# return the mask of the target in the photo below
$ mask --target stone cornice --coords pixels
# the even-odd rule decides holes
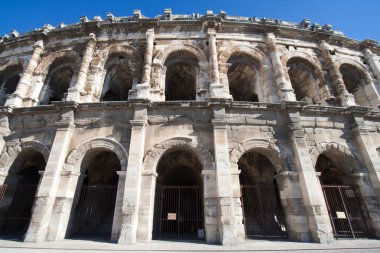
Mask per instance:
[[[380,48],[376,41],[370,40],[359,41],[346,37],[340,32],[333,30],[331,25],[328,24],[321,26],[317,23],[311,24],[309,20],[304,20],[299,23],[289,22],[277,19],[250,17],[231,16],[224,12],[216,14],[208,10],[206,14],[194,14],[182,15],[172,14],[168,15],[167,13],[152,18],[143,16],[138,10],[133,16],[116,17],[109,13],[106,18],[102,19],[98,15],[91,20],[84,16],[80,18],[80,22],[68,25],[61,24],[55,27],[47,24],[43,27],[27,33],[19,34],[14,30],[8,35],[3,35],[0,39],[0,47],[10,44],[17,43],[23,41],[33,41],[54,36],[63,32],[70,33],[81,36],[92,32],[96,33],[101,31],[102,28],[113,28],[129,26],[129,28],[142,29],[148,29],[154,27],[162,27],[174,25],[192,26],[197,25],[203,26],[206,30],[210,25],[217,29],[223,26],[229,26],[250,27],[259,31],[266,32],[275,32],[280,30],[299,33],[308,33],[317,40],[328,40],[332,43],[337,41],[358,47],[368,47],[380,51]]]
[[[363,117],[369,119],[380,120],[380,112],[376,112],[367,107],[361,107],[357,106],[345,107],[321,106],[317,105],[307,105],[303,102],[264,103],[246,102],[234,102],[225,100],[223,101],[182,101],[148,102],[140,103],[124,101],[106,102],[83,103],[67,102],[55,102],[51,105],[47,105],[28,107],[13,108],[7,107],[0,107],[0,114],[12,116],[12,115],[23,116],[21,115],[48,114],[58,114],[62,111],[71,109],[75,112],[80,111],[92,111],[123,110],[132,112],[134,107],[139,106],[145,107],[149,109],[179,110],[184,109],[188,110],[205,109],[210,109],[210,113],[215,106],[224,108],[230,113],[236,111],[248,113],[273,112],[298,111],[302,114],[306,114],[319,116],[334,115],[338,115],[352,117]]]

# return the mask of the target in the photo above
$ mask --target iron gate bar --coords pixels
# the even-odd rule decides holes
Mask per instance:
[[[202,203],[202,196],[197,186],[162,186],[157,188],[156,193],[154,220],[153,239],[204,239],[198,237],[198,231],[204,227],[204,220],[201,207]]]
[[[354,238],[352,239],[370,237],[373,232],[369,220],[369,216],[366,208],[362,200],[357,193],[354,187],[343,185],[322,185],[322,188],[334,234],[335,238]],[[344,216],[339,217],[341,212],[343,212]]]
[[[24,235],[28,228],[30,222],[32,211],[31,213],[35,200],[35,196],[37,189],[38,185],[2,185],[0,188],[0,234],[13,237],[20,237]]]
[[[82,186],[79,200],[72,219],[72,226],[71,237],[97,237],[109,239],[111,237],[115,205],[116,201],[117,190],[117,186]]]
[[[262,185],[258,186],[241,186],[242,197],[243,219],[247,238],[287,238],[287,235],[285,223],[285,218],[277,190],[276,186],[265,186]]]
[[[346,207],[345,202],[343,199],[342,192],[341,193],[341,188],[338,188],[341,199],[343,200],[342,203],[346,214],[349,216],[349,214]],[[353,238],[355,239],[355,235],[351,222],[349,217],[348,221],[350,229],[351,229]]]

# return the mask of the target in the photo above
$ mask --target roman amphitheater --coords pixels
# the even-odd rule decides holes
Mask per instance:
[[[52,26],[48,25],[30,32],[21,34],[14,30],[0,38],[0,181],[0,237],[33,242],[62,240],[68,238],[100,239],[126,244],[156,240],[190,240],[236,246],[248,239],[288,240],[306,242],[328,243],[340,238],[380,238],[380,112],[380,48],[374,40],[359,41],[345,37],[343,33],[333,30],[331,25],[319,25],[306,19],[296,23],[264,18],[229,16],[227,12],[183,15],[174,15],[169,8],[163,14],[152,18],[146,17],[137,9],[131,16],[115,17],[110,13],[90,19],[83,15],[77,24]]]

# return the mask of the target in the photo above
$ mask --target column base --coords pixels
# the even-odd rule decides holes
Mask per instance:
[[[230,99],[231,97],[230,95],[225,93],[224,90],[224,86],[222,84],[218,83],[212,83],[210,86],[210,94],[211,98],[215,98]]]
[[[41,242],[45,240],[47,235],[48,229],[49,224],[55,199],[56,198],[50,197],[36,197],[35,204],[32,211],[32,215],[28,230],[25,235],[24,242]]]
[[[65,101],[67,101],[81,102],[81,99],[82,95],[80,91],[75,87],[71,88],[69,88],[67,94],[66,92]]]
[[[283,88],[282,90],[281,88],[281,100],[284,101],[297,101],[295,96],[294,91],[293,89],[287,89]]]
[[[132,99],[145,100],[150,100],[150,85],[147,83],[141,83],[143,84],[138,84],[137,83],[136,88],[130,95],[130,96]]]
[[[23,97],[22,97],[18,94],[12,94],[8,95],[8,96],[4,106],[15,107],[22,107],[23,105],[23,99],[24,101]]]
[[[343,107],[356,106],[357,106],[357,103],[355,101],[354,95],[347,93],[349,94],[343,94],[339,96],[339,98],[340,102]]]
[[[135,239],[137,238],[136,235],[137,227],[132,227],[131,225],[130,216],[128,216],[124,215],[122,224],[121,225],[121,231],[120,236],[117,241],[118,244],[135,244],[137,240]]]

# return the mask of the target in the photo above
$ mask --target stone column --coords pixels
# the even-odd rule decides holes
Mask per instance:
[[[139,217],[137,235],[137,240],[148,242],[152,239],[153,224],[154,210],[154,206],[156,185],[157,171],[142,171],[141,190],[140,196],[141,196],[140,200]]]
[[[377,103],[377,105],[372,107],[378,107],[380,106],[378,103],[380,99],[380,95],[379,97],[380,91],[380,57],[372,53],[370,49],[366,48],[368,49],[364,49],[364,54],[375,77],[377,82],[376,81],[376,85],[373,80],[372,80],[370,84],[370,88],[369,92],[373,94],[371,97],[376,101],[373,102]],[[379,108],[375,108],[373,109],[377,109]]]
[[[123,199],[121,231],[118,243],[123,244],[132,244],[136,243],[140,198],[142,169],[145,141],[145,128],[147,124],[146,115],[146,108],[142,107],[136,107],[134,120],[129,120],[132,128],[128,162],[124,193]]]
[[[322,55],[326,65],[326,69],[328,69],[330,74],[330,77],[332,81],[332,86],[336,93],[335,95],[339,98],[341,105],[345,107],[350,106],[355,106],[356,104],[355,100],[354,95],[349,93],[347,90],[345,85],[341,74],[340,71],[335,63],[334,59],[330,53],[329,47],[330,47],[328,43],[327,43],[323,41],[320,44],[320,48],[322,52]]]
[[[212,120],[214,145],[214,151],[216,170],[216,179],[217,201],[219,212],[219,225],[220,243],[223,245],[235,245],[244,241],[244,227],[242,223],[242,211],[240,199],[240,194],[233,191],[232,177],[229,158],[227,132],[227,124],[225,120],[225,107],[214,105],[214,119]]]
[[[55,123],[57,128],[54,140],[45,169],[44,175],[41,181],[37,192],[34,206],[32,212],[32,216],[29,228],[26,234],[25,239],[26,242],[37,242],[45,240],[47,234],[48,228],[58,189],[61,171],[64,164],[74,128],[74,114],[72,105],[65,107],[63,102],[62,103],[60,115],[60,121]]]
[[[145,99],[149,100],[150,98],[150,92],[151,84],[150,86],[151,70],[152,60],[153,56],[154,42],[155,37],[154,28],[153,28],[146,30],[146,44],[144,56],[144,63],[142,77],[142,83],[136,85],[136,99]]]
[[[32,76],[33,78],[33,73],[40,61],[42,52],[44,51],[44,47],[43,42],[44,41],[40,40],[33,45],[34,49],[33,53],[30,59],[26,68],[23,73],[17,86],[16,91],[12,94],[8,95],[8,98],[5,104],[6,106],[15,107],[20,107],[23,105],[23,101],[28,91],[31,86]]]
[[[271,61],[273,66],[273,70],[275,75],[277,87],[280,89],[280,96],[282,101],[296,101],[296,98],[291,83],[287,81],[282,64],[279,53],[277,48],[275,35],[272,33],[267,33],[266,38],[266,42],[270,52]]]
[[[379,203],[380,203],[380,159],[375,146],[369,133],[368,127],[365,124],[363,117],[359,116],[354,116],[352,122],[354,126],[351,130],[354,137],[360,153],[368,170],[371,181]]]
[[[72,101],[81,102],[81,96],[86,94],[85,87],[87,79],[87,76],[91,62],[93,58],[93,56],[97,41],[94,33],[90,33],[88,39],[84,54],[82,58],[82,62],[79,70],[77,80],[75,86],[71,87],[68,89],[68,93],[66,99],[66,101]]]
[[[49,224],[48,232],[46,238],[49,241],[62,240],[65,238],[69,223],[70,215],[72,211],[76,206],[74,202],[74,197],[79,185],[83,182],[84,175],[79,172],[73,172],[69,170],[65,170],[60,172],[59,188],[57,192],[53,209]],[[80,186],[79,189],[80,192]]]
[[[11,134],[11,132],[9,126],[9,114],[13,113],[12,112],[12,109],[8,107],[3,107],[5,108],[0,109],[0,153],[2,149],[3,150],[5,143],[4,137],[5,137]]]
[[[207,243],[213,244],[220,242],[219,231],[219,219],[217,191],[216,180],[216,170],[202,170],[203,182],[204,212],[205,234],[205,238]]]
[[[111,241],[118,241],[120,234],[123,215],[122,211],[123,203],[123,197],[125,189],[126,173],[126,171],[117,171],[118,177],[117,194],[116,198],[114,214],[113,221],[111,237]]]
[[[364,48],[364,53],[367,60],[374,75],[378,81],[379,86],[380,84],[380,57],[373,53],[372,52],[370,49],[366,48],[365,50]]]
[[[308,219],[309,228],[313,241],[321,243],[328,243],[333,241],[333,233],[326,205],[320,183],[317,178],[315,170],[309,152],[300,121],[300,114],[297,108],[288,108],[289,124],[289,136],[292,148],[292,151],[296,168],[299,173],[299,179],[302,196]]]
[[[308,242],[312,240],[310,230],[308,224],[308,218],[304,204],[300,185],[299,176],[299,172],[285,171],[274,176],[277,183],[282,206],[284,210],[287,233],[289,238],[290,239],[295,241]]]
[[[5,184],[7,178],[9,174],[6,172],[0,172],[0,186],[3,185],[4,185],[4,182]]]
[[[368,173],[357,173],[349,175],[349,180],[357,187],[359,191],[361,196],[357,196],[362,199],[363,203],[367,209],[371,224],[376,237],[379,238],[380,236],[380,209],[378,201],[375,193],[372,187],[370,178]]]
[[[213,98],[228,98],[224,92],[224,88],[222,84],[220,83],[219,74],[218,58],[217,54],[216,37],[216,33],[215,29],[211,29],[209,28],[207,32],[208,43],[209,49],[210,74],[210,81],[211,79],[210,88],[210,96]]]

